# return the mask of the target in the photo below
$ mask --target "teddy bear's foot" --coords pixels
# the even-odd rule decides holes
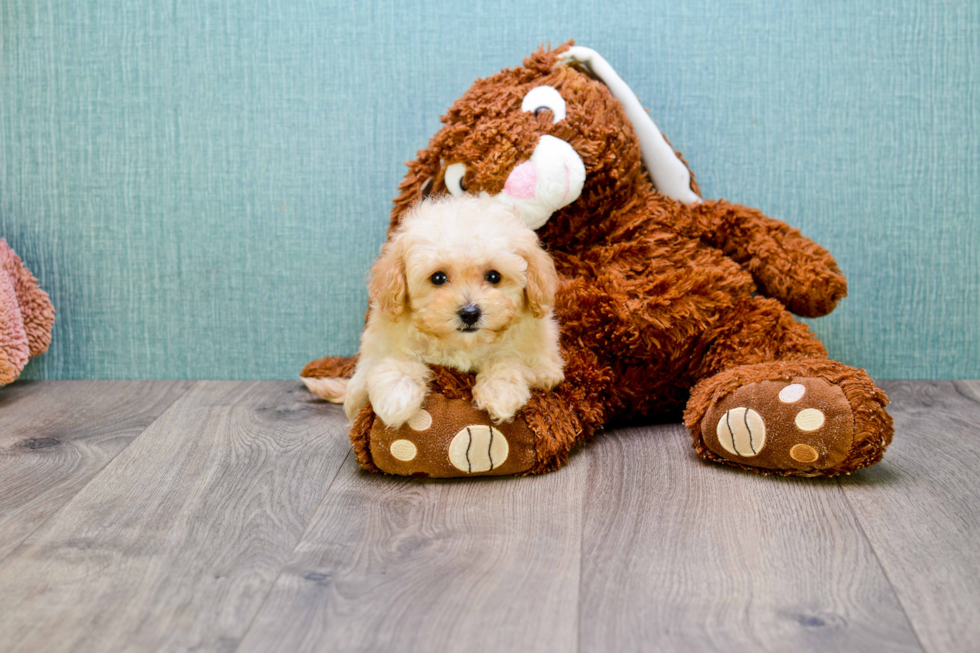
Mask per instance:
[[[807,377],[794,377],[788,381],[763,381],[742,386],[711,406],[700,424],[701,435],[707,447],[718,456],[743,464],[770,469],[791,469],[808,472],[834,467],[846,458],[853,442],[853,417],[850,406],[842,391],[821,378]]]
[[[695,448],[702,457],[739,466],[763,473],[777,473],[787,475],[834,475],[850,472],[877,462],[891,439],[891,422],[884,410],[887,401],[863,371],[824,359],[745,366],[727,371],[702,383],[693,392],[686,419],[695,439]]]
[[[352,439],[362,467],[398,475],[442,478],[472,476],[523,474],[530,471],[537,463],[534,435],[520,416],[508,423],[494,424],[487,413],[474,408],[471,401],[447,398],[440,394],[430,394],[423,406],[407,423],[396,429],[389,428],[371,412],[371,406],[363,408],[352,428]]]

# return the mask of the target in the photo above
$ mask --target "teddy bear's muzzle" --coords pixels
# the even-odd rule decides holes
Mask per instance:
[[[526,224],[532,229],[538,229],[544,225],[554,212],[572,203],[580,196],[586,176],[585,166],[581,158],[570,144],[563,140],[549,135],[544,135],[540,139],[529,160],[516,166],[509,174],[502,192],[493,197],[517,208]]]

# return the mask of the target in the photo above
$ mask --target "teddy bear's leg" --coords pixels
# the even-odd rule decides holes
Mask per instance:
[[[864,371],[828,359],[821,343],[774,300],[749,297],[737,305],[714,340],[704,362],[702,379],[692,390],[684,419],[693,436],[695,449],[701,457],[767,474],[836,476],[878,463],[892,436],[892,420],[884,410],[888,400]]]
[[[310,391],[321,398],[334,403],[343,403],[346,392],[347,381],[353,374],[356,367],[357,357],[326,357],[312,361],[305,366],[301,373],[301,379]]]
[[[473,408],[472,375],[434,366],[428,395],[421,411],[400,428],[391,430],[375,416],[369,404],[359,412],[351,428],[350,436],[359,465],[370,471],[402,475],[446,477],[541,473],[554,470],[563,465],[574,446],[601,425],[604,415],[601,397],[608,380],[591,354],[566,352],[566,381],[553,391],[534,391],[528,403],[511,422],[495,425],[486,412]],[[357,358],[326,357],[309,363],[302,372],[302,379],[314,394],[329,400],[335,395],[342,403],[348,378],[353,374]]]
[[[401,428],[389,429],[373,412],[370,404],[360,410],[351,428],[350,436],[359,464],[366,470],[407,476],[440,477],[529,474],[552,471],[562,466],[575,445],[590,435],[603,420],[601,382],[580,385],[574,371],[578,357],[566,355],[566,380],[552,391],[534,390],[530,399],[511,422],[495,424],[486,412],[474,408],[472,394],[473,376],[441,367],[433,367],[429,393],[421,410]],[[580,367],[585,373],[596,368]]]

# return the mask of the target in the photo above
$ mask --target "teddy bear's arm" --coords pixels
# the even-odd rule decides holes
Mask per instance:
[[[829,313],[846,294],[847,289],[845,277],[828,251],[785,223],[766,216],[757,210],[722,200],[713,200],[691,206],[693,235],[722,251],[751,274],[762,293],[780,301],[793,313],[806,317],[818,317]]]
[[[556,298],[555,312],[564,344],[577,343],[577,349],[584,347],[583,343],[596,343],[595,350],[637,362],[677,355],[673,345],[688,338],[691,330],[698,331],[709,327],[708,310],[717,303],[717,287],[709,283],[693,284],[689,270],[681,269],[676,273],[638,271],[635,260],[617,250],[610,252],[586,252],[584,257],[562,256],[562,278]],[[745,290],[750,290],[753,284],[747,282]]]

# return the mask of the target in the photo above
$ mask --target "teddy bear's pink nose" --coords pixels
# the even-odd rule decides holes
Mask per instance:
[[[505,183],[505,192],[511,196],[520,199],[531,199],[535,197],[537,178],[537,172],[534,163],[528,161],[516,167],[512,170]]]

